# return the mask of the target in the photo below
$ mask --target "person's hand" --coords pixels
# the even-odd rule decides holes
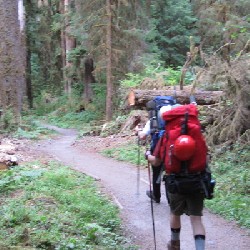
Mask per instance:
[[[151,155],[150,149],[149,151],[148,149],[145,153],[145,159],[148,160],[148,156]]]
[[[147,136],[144,132],[140,131],[139,130],[138,135],[139,139],[142,140],[146,140]]]
[[[134,129],[135,135],[139,136],[140,132],[142,131],[141,124],[138,124]]]

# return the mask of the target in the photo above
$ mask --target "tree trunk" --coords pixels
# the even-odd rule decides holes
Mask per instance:
[[[60,38],[61,54],[62,65],[63,75],[63,81],[65,85],[64,84],[65,93],[66,91],[66,76],[65,72],[66,62],[66,55],[65,38],[65,22],[64,22],[61,29]],[[65,5],[64,0],[60,0],[60,13],[63,17],[65,12],[64,10],[66,8],[64,7]]]
[[[106,56],[107,60],[106,77],[107,84],[106,103],[106,120],[109,121],[112,119],[112,99],[113,91],[112,72],[112,21],[111,4],[110,0],[106,0],[107,23],[106,43]]]
[[[180,81],[179,86],[180,86],[180,90],[183,90],[183,85],[184,87],[186,73],[188,69],[192,63],[196,58],[199,51],[199,48],[197,47],[195,47],[195,45],[193,37],[190,37],[190,51],[188,52],[187,53],[186,61],[181,71]]]
[[[20,25],[20,31],[22,32],[24,30],[25,22],[24,7],[24,5],[23,0],[18,0],[18,18]]]
[[[23,96],[23,92],[25,81],[24,74],[25,76],[24,60],[23,56],[24,48],[21,41],[20,25],[18,19],[18,1],[12,1],[0,0],[0,65],[0,108],[2,108],[4,113],[7,109],[11,108],[18,122],[22,106]]]
[[[84,62],[85,71],[84,74],[85,81],[84,82],[84,103],[87,104],[91,101],[93,95],[93,91],[90,84],[95,82],[95,79],[93,75],[94,67],[93,59],[91,57],[87,57]]]
[[[147,102],[151,100],[156,96],[173,96],[174,94],[173,90],[132,90],[128,93],[127,98],[127,105],[132,107],[135,109],[144,109],[146,105]],[[218,102],[223,95],[223,91],[196,91],[196,93],[194,94],[196,101],[198,105],[209,105]],[[188,91],[182,90],[177,90],[175,94],[176,95],[177,103],[182,104],[186,104],[190,103],[189,96],[190,98],[190,92]]]
[[[28,28],[27,26],[25,30],[26,32],[26,72],[26,93],[30,109],[31,108],[33,108],[33,95],[32,90],[31,71],[31,39]],[[29,18],[32,18],[33,11],[32,10],[32,1],[30,0],[26,0],[26,23],[29,23]]]
[[[146,12],[148,17],[151,17],[151,0],[147,0],[146,3]]]
[[[71,36],[70,31],[71,30],[70,23],[70,15],[69,17],[70,11],[70,5],[72,0],[64,0],[65,22],[65,41],[66,59],[66,76],[65,91],[70,97],[71,93],[72,83],[72,78],[70,73],[72,66],[72,62],[70,61],[69,54],[71,50],[75,47],[75,39]]]

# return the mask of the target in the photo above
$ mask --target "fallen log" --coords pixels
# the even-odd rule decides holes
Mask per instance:
[[[163,96],[167,95],[171,96],[175,95],[178,104],[186,104],[190,103],[189,96],[190,98],[190,91],[184,90],[176,90],[175,94],[173,90],[145,90],[133,89],[128,93],[127,98],[127,103],[131,108],[138,109],[144,109],[146,105],[147,102],[151,100],[156,96]],[[196,101],[198,105],[209,105],[214,104],[220,101],[220,100],[223,95],[223,91],[202,91],[196,90],[195,94],[194,94]]]

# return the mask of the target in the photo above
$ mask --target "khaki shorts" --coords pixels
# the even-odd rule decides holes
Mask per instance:
[[[177,215],[181,215],[185,213],[187,215],[200,216],[204,215],[202,213],[204,205],[204,194],[200,194],[200,193],[184,195],[178,194],[173,194],[168,192],[169,203],[172,214]]]

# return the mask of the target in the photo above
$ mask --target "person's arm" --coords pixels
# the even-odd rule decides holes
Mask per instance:
[[[144,127],[143,130],[138,132],[139,139],[144,140],[145,140],[148,135],[150,135],[150,121],[147,121],[147,122]]]

